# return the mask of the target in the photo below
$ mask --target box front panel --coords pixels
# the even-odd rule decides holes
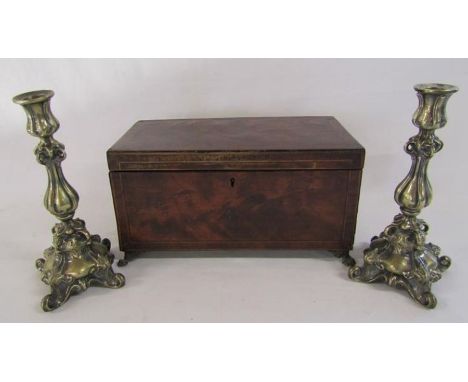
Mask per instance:
[[[119,237],[122,250],[240,248],[313,248],[343,248],[344,228],[346,224],[347,199],[350,171],[343,170],[321,171],[301,171],[265,171],[127,172],[110,173],[119,228]]]

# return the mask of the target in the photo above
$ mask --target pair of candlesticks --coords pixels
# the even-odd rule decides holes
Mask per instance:
[[[413,299],[428,308],[435,308],[437,301],[431,290],[432,283],[439,280],[442,274],[451,264],[450,257],[440,255],[440,248],[432,243],[425,243],[429,225],[417,217],[422,209],[431,203],[432,191],[427,175],[427,167],[432,156],[443,148],[443,144],[434,131],[446,125],[446,104],[451,95],[459,90],[450,84],[418,84],[414,87],[419,99],[419,105],[413,116],[413,123],[419,130],[418,134],[410,138],[404,149],[412,158],[411,170],[395,189],[395,200],[400,207],[401,214],[396,215],[392,223],[378,236],[372,238],[370,245],[364,252],[364,263],[362,267],[356,265],[349,267],[349,277],[354,280],[371,283],[381,281],[391,286],[405,289]],[[43,298],[41,304],[44,311],[52,311],[66,302],[71,295],[81,292],[92,286],[119,288],[125,285],[125,276],[112,270],[114,256],[110,252],[110,241],[88,233],[83,220],[73,217],[79,201],[78,194],[64,177],[60,164],[66,156],[63,144],[54,139],[53,134],[59,129],[59,122],[51,112],[50,101],[55,92],[48,90],[41,90],[21,94],[13,98],[14,102],[22,106],[27,114],[27,132],[41,140],[34,151],[38,162],[46,167],[48,175],[48,185],[44,199],[45,208],[61,221],[52,228],[53,245],[44,251],[44,257],[36,260],[36,266],[41,272],[43,281],[50,286],[52,292]]]

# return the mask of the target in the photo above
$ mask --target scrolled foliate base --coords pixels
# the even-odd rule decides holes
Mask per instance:
[[[114,273],[112,266],[115,257],[109,253],[111,242],[107,239],[102,239],[97,235],[92,235],[87,231],[84,221],[79,219],[71,219],[55,225],[52,230],[53,236],[53,245],[44,251],[44,257],[36,260],[36,267],[42,274],[42,280],[51,287],[51,293],[44,297],[41,304],[44,311],[51,311],[61,306],[73,295],[81,292],[92,286],[98,286],[110,288],[119,288],[125,285],[125,277],[119,273]]]
[[[431,291],[431,285],[440,279],[443,272],[449,267],[451,262],[449,257],[440,255],[440,248],[432,243],[425,243],[428,226],[423,220],[399,214],[395,217],[393,222],[377,237],[372,238],[370,245],[364,252],[364,265],[360,267],[356,265],[350,268],[348,274],[351,279],[358,281],[371,283],[376,282],[384,282],[393,287],[405,289],[413,299],[428,308],[434,308],[437,304],[437,300]]]

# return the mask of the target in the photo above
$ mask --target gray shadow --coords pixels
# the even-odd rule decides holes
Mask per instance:
[[[136,261],[140,258],[150,259],[169,258],[310,258],[327,261],[331,260],[340,261],[332,254],[334,253],[324,250],[243,250],[236,250],[230,249],[228,250],[221,250],[179,251],[159,251],[137,252],[134,261]]]

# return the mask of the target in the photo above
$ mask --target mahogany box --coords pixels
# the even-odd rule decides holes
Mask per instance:
[[[353,246],[362,171],[366,150],[332,117],[285,117],[155,120],[139,121],[124,134],[107,152],[110,180],[116,216],[120,248],[127,258],[140,251],[171,250],[256,249],[329,249],[350,265],[353,261],[348,255]]]

